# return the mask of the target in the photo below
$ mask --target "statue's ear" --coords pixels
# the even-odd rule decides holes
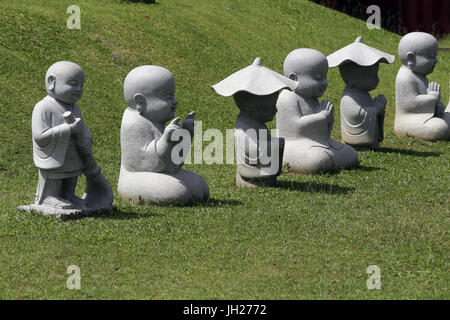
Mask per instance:
[[[291,72],[290,74],[289,72],[288,78],[294,81],[298,81],[298,76],[296,74]]]
[[[47,79],[47,85],[49,90],[52,91],[56,88],[55,87],[56,77],[52,75],[50,75]]]
[[[416,62],[416,55],[414,51],[409,51],[408,53],[407,51],[406,57],[407,65],[410,66],[414,66]]]
[[[144,110],[147,104],[146,101],[145,97],[142,94],[138,93],[134,95],[134,99],[136,106],[136,110],[140,113]]]

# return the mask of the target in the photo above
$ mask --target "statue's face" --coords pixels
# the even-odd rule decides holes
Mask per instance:
[[[171,80],[165,83],[165,85],[155,89],[148,93],[143,94],[146,100],[146,105],[145,109],[140,112],[143,116],[154,121],[162,122],[166,122],[170,120],[175,117],[176,108],[178,103],[177,99],[175,97],[175,80],[172,78]]]
[[[369,91],[374,90],[378,86],[379,80],[378,76],[379,64],[377,64],[370,66],[364,67],[358,66],[354,73],[355,77],[354,76],[353,84],[355,87],[365,91]]]
[[[420,52],[416,52],[414,61],[411,67],[413,71],[423,75],[426,75],[432,73],[438,61],[437,56],[437,51],[435,47],[430,47],[426,48]]]
[[[72,104],[79,100],[82,96],[83,91],[83,87],[85,79],[84,72],[80,69],[78,70],[72,70],[69,72],[58,74],[53,76],[54,78],[49,77],[48,81],[51,81],[53,84],[53,88],[50,95],[54,97],[54,98],[67,104]]]
[[[327,89],[327,79],[328,65],[325,63],[321,63],[314,68],[308,71],[297,74],[297,77],[299,84],[295,91],[299,95],[314,99],[321,97]]]
[[[371,66],[360,66],[355,63],[349,63],[340,67],[341,75],[345,82],[350,86],[367,92],[376,89],[379,82],[378,74],[379,66],[379,62]]]
[[[251,94],[246,92],[238,92],[234,97],[237,105],[244,113],[257,120],[264,123],[273,120],[277,111],[276,104],[278,98],[279,92],[274,93],[269,95],[260,96]]]

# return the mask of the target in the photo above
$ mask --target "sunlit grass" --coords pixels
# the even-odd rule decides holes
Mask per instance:
[[[33,202],[38,170],[32,165],[31,114],[34,104],[45,96],[43,76],[51,64],[60,60],[74,61],[85,69],[87,80],[80,106],[94,139],[94,153],[105,175],[116,190],[120,164],[120,123],[125,106],[122,83],[127,72],[138,65],[153,64],[164,66],[173,72],[177,81],[178,115],[183,116],[195,109],[204,129],[232,129],[238,112],[233,100],[217,96],[210,87],[233,72],[247,66],[259,55],[264,65],[281,73],[284,58],[292,49],[303,47],[315,48],[327,55],[363,36],[363,42],[395,55],[400,36],[381,30],[368,30],[363,22],[306,1],[278,1],[159,0],[157,5],[122,4],[118,1],[80,1],[82,30],[68,30],[66,9],[73,1],[17,1],[0,1],[0,204],[0,298],[70,299],[74,298],[237,299],[261,298],[282,299],[354,298],[359,299],[427,298],[448,299],[448,240],[450,149],[448,142],[424,142],[417,139],[396,137],[393,132],[394,110],[394,81],[400,62],[380,67],[380,84],[374,95],[383,93],[388,101],[385,125],[385,138],[381,150],[360,152],[360,168],[331,174],[308,176],[282,174],[278,188],[238,189],[234,187],[235,167],[231,165],[190,165],[186,167],[204,176],[210,187],[212,202],[186,207],[138,206],[115,199],[116,212],[109,216],[90,218],[62,223],[50,218],[14,212],[16,206]],[[328,76],[329,87],[324,96],[336,104],[334,139],[340,139],[338,102],[344,85],[337,70],[331,69]],[[450,51],[441,51],[437,69],[429,78],[442,84],[442,100],[447,104],[450,67]],[[366,290],[366,267],[377,264],[381,270],[382,290]],[[68,290],[66,268],[73,263],[81,268],[82,290]]]

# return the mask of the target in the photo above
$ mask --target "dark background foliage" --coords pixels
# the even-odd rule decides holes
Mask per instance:
[[[431,33],[438,37],[442,37],[450,32],[450,1],[446,0],[346,0],[311,0],[317,3],[335,9],[362,20],[366,20],[369,16],[366,12],[367,7],[371,5],[378,5],[381,10],[381,26],[384,28],[401,35],[415,31],[423,31]]]

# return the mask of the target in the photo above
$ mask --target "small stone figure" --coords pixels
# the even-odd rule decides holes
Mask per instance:
[[[450,140],[450,111],[440,100],[440,85],[434,82],[428,82],[427,75],[433,72],[438,60],[437,58],[438,44],[437,40],[431,34],[420,32],[413,32],[406,35],[401,39],[398,49],[399,57],[403,65],[398,72],[396,79],[396,101],[395,132],[398,136],[411,136],[428,140]]]
[[[28,211],[34,210],[46,215],[54,215],[62,219],[82,215],[91,212],[95,212],[112,209],[113,195],[111,186],[104,177],[92,154],[92,139],[89,131],[84,122],[77,101],[82,97],[85,75],[81,67],[74,63],[66,61],[54,63],[48,70],[45,79],[46,90],[48,95],[35,105],[32,116],[33,156],[35,165],[39,168],[39,177],[35,204],[28,206],[22,206],[17,209]],[[78,177],[83,173],[86,177],[86,190],[82,198],[76,197],[75,192]]]
[[[189,113],[181,125],[178,124],[180,117],[174,118],[178,102],[175,97],[175,79],[170,71],[160,66],[147,65],[138,67],[129,72],[124,82],[124,95],[128,108],[124,111],[121,128],[121,166],[118,187],[118,193],[122,199],[148,203],[163,203],[167,202],[182,203],[187,203],[194,200],[205,201],[209,199],[209,190],[206,181],[199,175],[193,172],[182,169],[183,160],[187,153],[175,148],[178,144],[176,136],[183,137],[183,133],[187,134],[190,139],[194,133],[194,112]],[[170,119],[174,119],[166,127],[165,125]],[[188,145],[190,149],[190,140]]]
[[[298,85],[293,92],[286,90],[282,91],[277,102],[277,126],[280,136],[286,138],[284,158],[284,162],[289,164],[290,170],[297,173],[308,174],[330,171],[343,168],[350,168],[358,164],[358,153],[351,147],[333,140],[331,134],[334,122],[333,112],[334,108],[333,104],[327,100],[319,102],[318,98],[322,96],[327,88],[327,81],[328,63],[326,57],[317,50],[304,48],[295,50],[288,54],[284,62],[284,74],[292,80],[298,81]]]
[[[379,80],[378,75],[379,65],[381,62],[390,64],[394,62],[395,57],[362,43],[362,38],[358,37],[355,42],[335,52],[327,57],[330,68],[339,66],[340,74],[346,85],[340,101],[341,121],[341,132],[343,142],[357,148],[377,148],[379,144],[384,138],[384,119],[385,115],[386,99],[383,95],[379,95],[373,99],[369,92],[377,88]]]
[[[295,89],[297,83],[261,65],[260,58],[256,58],[253,64],[231,75],[212,87],[218,94],[226,97],[233,96],[236,104],[241,111],[237,118],[235,128],[235,144],[237,165],[236,180],[236,187],[254,187],[275,185],[277,176],[281,174],[284,145],[284,139],[271,136],[265,123],[272,120],[277,112],[276,103],[280,90],[284,88]]]

